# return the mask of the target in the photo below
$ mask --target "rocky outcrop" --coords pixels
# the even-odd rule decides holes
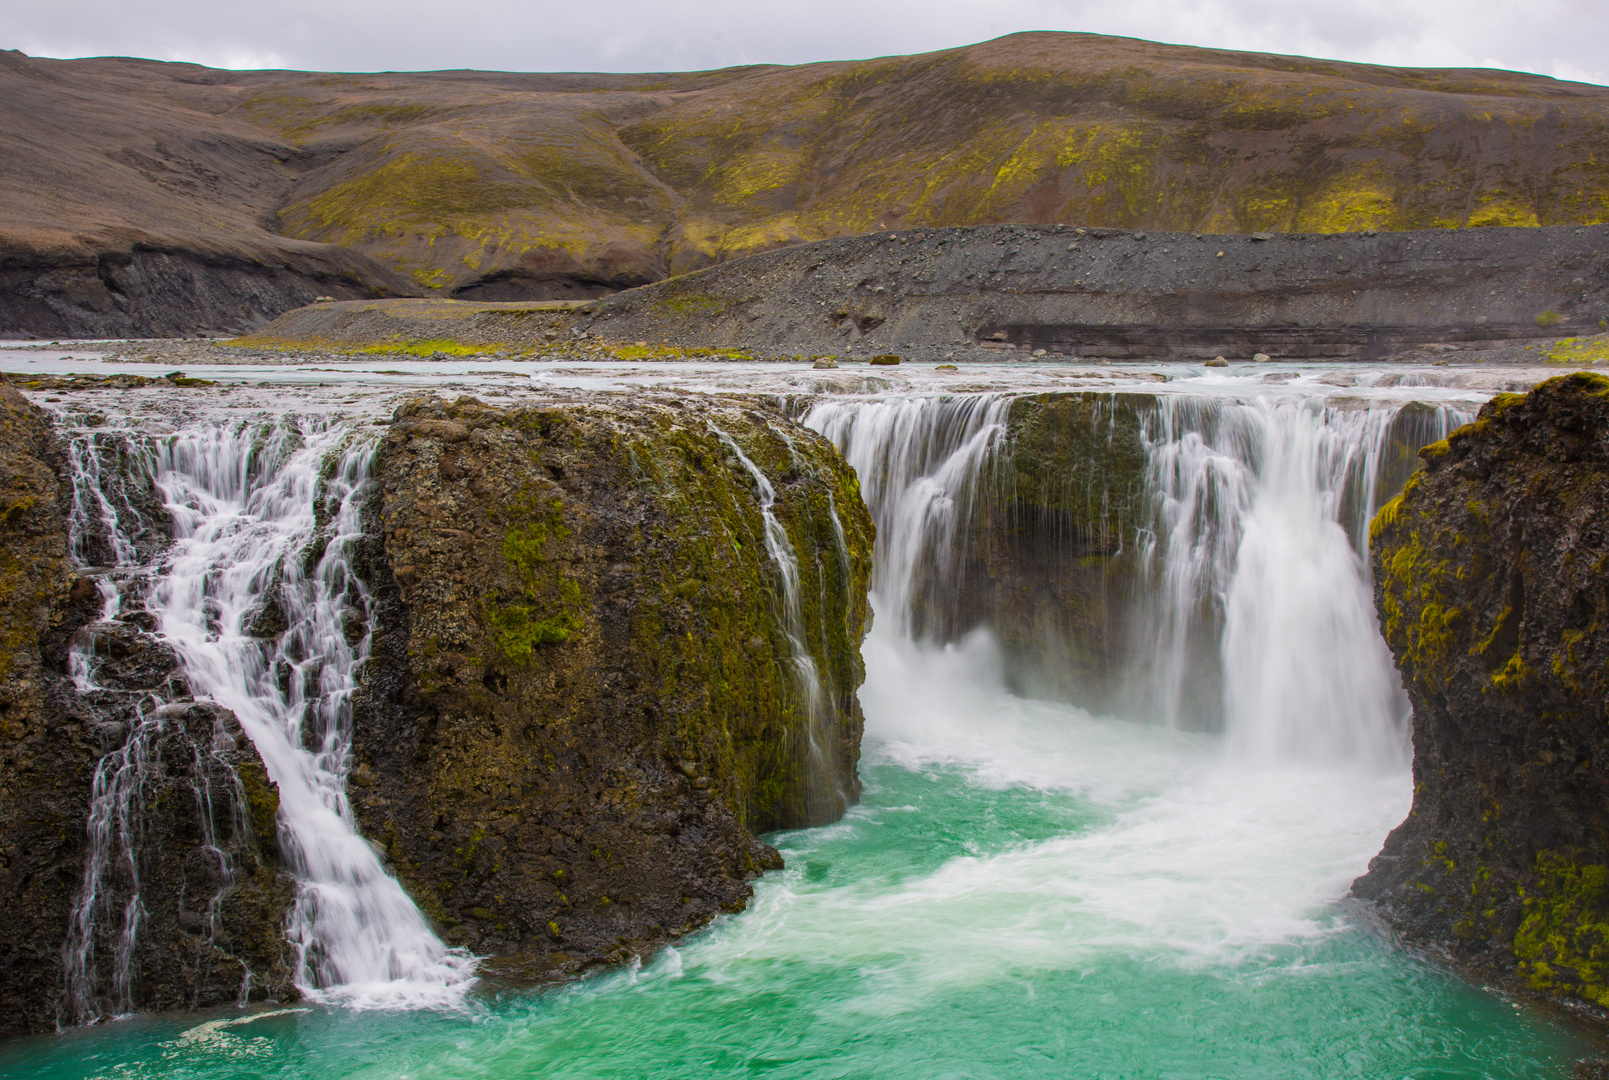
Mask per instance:
[[[0,383],[0,728],[0,906],[0,1031],[36,1030],[114,1012],[214,1005],[228,1001],[293,996],[283,931],[293,886],[280,869],[275,827],[277,794],[252,746],[227,711],[189,702],[173,654],[150,633],[149,615],[99,622],[101,600],[93,582],[77,577],[69,557],[62,477],[71,475],[46,418],[13,388]],[[67,673],[74,640],[85,646],[96,689],[82,694]],[[83,537],[87,556],[96,557],[103,538]],[[130,918],[138,921],[131,949],[121,943]],[[181,703],[156,710],[151,693]]]
[[[88,835],[77,892],[60,949],[63,980],[56,1021],[69,1024],[135,1011],[193,1009],[251,1001],[295,999],[294,956],[283,929],[294,898],[294,883],[284,871],[277,832],[278,794],[255,748],[232,713],[213,704],[183,700],[139,712],[115,707],[116,692],[93,693],[83,721],[110,749],[95,766],[91,796],[79,815]],[[164,649],[147,643],[146,652],[108,658],[127,672],[121,681],[144,682],[158,671],[173,679]]]
[[[58,483],[64,464],[43,414],[9,386],[0,383],[0,634],[0,901],[7,915],[0,923],[0,1029],[43,1027],[53,1021],[62,986],[61,947],[80,880],[93,767],[102,749],[92,733],[61,715],[52,698],[59,692],[69,639],[76,625],[92,615],[96,590],[76,579],[67,552],[67,539]]]
[[[853,474],[825,441],[775,414],[740,401],[607,397],[504,411],[465,397],[450,405],[426,398],[400,408],[380,452],[365,571],[379,602],[373,651],[356,704],[351,801],[367,836],[382,845],[402,881],[451,942],[495,958],[492,968],[524,978],[557,976],[651,948],[746,902],[754,875],[781,862],[757,832],[833,821],[856,796],[861,717],[856,700],[873,531]]]
[[[999,449],[979,477],[952,549],[925,566],[912,598],[912,630],[916,637],[953,641],[979,626],[989,626],[1003,651],[1009,679],[1024,692],[1066,700],[1097,710],[1114,705],[1125,680],[1143,562],[1138,530],[1149,523],[1148,461],[1141,436],[1142,419],[1157,403],[1148,395],[1072,393],[1015,398],[1010,404]]]
[[[1372,543],[1378,613],[1413,705],[1414,799],[1412,811],[1353,887],[1411,940],[1440,948],[1492,978],[1507,978],[1547,995],[1609,1008],[1609,689],[1609,379],[1583,373],[1550,380],[1525,395],[1499,395],[1483,408],[1477,421],[1421,452],[1423,467],[1374,521]]]

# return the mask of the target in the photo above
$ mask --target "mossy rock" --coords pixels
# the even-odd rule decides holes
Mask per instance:
[[[1399,497],[1384,506],[1370,528],[1380,621],[1414,707],[1414,809],[1354,887],[1411,937],[1434,944],[1491,973],[1548,995],[1609,1005],[1604,877],[1609,851],[1609,531],[1601,523],[1609,518],[1609,378],[1580,373],[1547,381],[1526,395],[1498,394],[1471,424],[1421,451],[1423,464]]]
[[[356,704],[355,754],[370,781],[353,800],[366,835],[382,838],[402,880],[452,941],[493,957],[512,976],[555,977],[653,947],[747,901],[752,877],[780,861],[758,832],[834,821],[858,795],[860,644],[866,628],[872,529],[853,472],[822,438],[749,401],[691,401],[646,397],[501,410],[464,397],[450,404],[423,398],[401,407],[379,454],[383,496],[369,508],[368,572],[380,602],[375,654]],[[791,636],[782,574],[768,547],[761,489],[738,453],[757,466],[776,493],[772,512],[798,562],[797,618],[805,633]],[[793,637],[805,640],[821,684],[816,712],[798,678]]]

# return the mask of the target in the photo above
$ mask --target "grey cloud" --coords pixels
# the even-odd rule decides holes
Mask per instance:
[[[836,0],[803,4],[758,4],[744,0],[639,0],[587,5],[486,0],[457,10],[411,0],[383,4],[353,0],[290,0],[269,6],[154,0],[137,5],[107,0],[60,0],[53,4],[12,5],[0,17],[0,42],[39,56],[135,55],[229,66],[279,66],[324,70],[431,69],[465,67],[518,70],[688,70],[748,63],[792,63],[918,52],[957,46],[1024,29],[1084,30],[1211,47],[1291,53],[1365,62],[1434,66],[1498,66],[1609,83],[1609,6],[1598,0],[1342,0],[1328,3],[1293,3],[1288,0],[1130,0],[1122,4],[1084,0],[996,0],[987,4],[954,0]]]

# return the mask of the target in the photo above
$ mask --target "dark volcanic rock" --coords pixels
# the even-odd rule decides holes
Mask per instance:
[[[651,338],[702,346],[879,353],[891,349],[981,346],[1008,360],[1034,352],[1121,359],[1279,356],[1377,358],[1416,343],[1489,343],[1597,332],[1609,313],[1609,225],[1254,237],[1004,225],[961,229],[931,229],[831,240],[740,260],[600,300],[584,308],[580,326],[607,339]]]
[[[117,712],[101,700],[94,714],[101,727],[128,733],[120,746],[99,763],[96,793],[109,793],[91,805],[91,834],[104,819],[105,841],[89,845],[84,882],[95,879],[95,901],[74,915],[64,952],[66,998],[60,1011],[63,1022],[82,1021],[125,1012],[200,1008],[248,1000],[295,999],[294,956],[283,929],[294,897],[294,883],[282,868],[277,833],[278,794],[257,752],[232,713],[211,703],[179,702],[116,722]],[[133,949],[122,956],[130,904],[137,893],[140,915]]]
[[[450,341],[495,351],[541,348],[582,340],[629,345],[639,340],[705,349],[874,356],[894,350],[910,359],[932,359],[959,348],[971,359],[1026,360],[1037,354],[1122,359],[1251,359],[1260,352],[1282,358],[1378,359],[1422,346],[1455,351],[1598,333],[1609,324],[1609,225],[1254,237],[1004,225],[931,229],[828,240],[738,260],[561,311],[554,305],[481,305],[399,300],[321,304],[289,312],[246,343],[355,350],[388,343]]]
[[[953,642],[980,625],[990,627],[1002,649],[1010,681],[1031,694],[1068,700],[1097,711],[1114,705],[1127,673],[1129,636],[1143,567],[1138,530],[1150,520],[1146,454],[1141,437],[1142,418],[1157,406],[1149,395],[1064,393],[1018,398],[1010,403],[1002,447],[969,496],[966,516],[952,550],[922,563],[913,597],[912,629],[915,636]]]
[[[0,901],[7,915],[0,923],[0,1030],[45,1027],[53,1022],[62,984],[61,946],[67,935],[68,915],[80,884],[85,838],[84,823],[94,766],[104,747],[84,719],[63,714],[51,699],[59,692],[69,639],[76,626],[92,616],[99,604],[94,587],[75,578],[67,553],[67,536],[58,481],[65,466],[43,414],[9,386],[0,383]]]
[[[1380,619],[1413,704],[1415,798],[1412,811],[1354,887],[1412,940],[1434,944],[1491,976],[1512,977],[1538,992],[1609,1005],[1609,677],[1609,379],[1577,373],[1545,382],[1527,395],[1501,395],[1484,407],[1477,421],[1422,452],[1424,467],[1374,521],[1373,562]]]
[[[451,942],[497,958],[495,966],[520,977],[550,977],[651,948],[746,902],[754,875],[781,862],[755,832],[834,820],[858,794],[860,644],[866,625],[872,530],[852,470],[814,433],[744,404],[605,398],[589,403],[502,411],[467,398],[403,406],[379,454],[383,498],[370,502],[374,540],[364,572],[380,601],[373,653],[356,703],[352,802],[367,835],[383,845],[399,876]],[[781,576],[768,548],[762,490],[720,432],[738,444],[775,487],[775,516],[799,562],[798,616],[790,632],[809,644],[823,696],[813,714],[798,683]]]

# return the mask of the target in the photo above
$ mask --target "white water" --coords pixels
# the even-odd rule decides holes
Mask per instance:
[[[369,596],[350,566],[374,442],[350,428],[288,421],[275,425],[200,423],[156,443],[151,472],[172,519],[173,541],[155,572],[145,605],[157,619],[159,635],[175,649],[194,696],[233,710],[280,789],[279,838],[298,890],[285,932],[297,953],[296,983],[307,997],[359,1007],[450,1007],[459,1004],[474,983],[474,959],[461,950],[447,948],[357,830],[344,789],[350,760],[351,694],[369,648]],[[251,637],[247,625],[270,596],[278,599],[290,628],[275,642]],[[113,543],[120,559],[137,557],[125,536]],[[111,507],[101,518],[120,536],[117,511]],[[126,935],[137,934],[137,919],[125,918]],[[139,746],[137,730],[123,757]]]
[[[971,515],[981,475],[1004,432],[1010,396],[987,394],[958,398],[920,397],[871,401],[831,400],[814,407],[802,421],[831,440],[855,470],[877,530],[873,587],[878,618],[887,629],[902,636],[911,635],[915,588],[926,570],[947,588],[954,588],[958,532]]]
[[[994,972],[1074,969],[1100,955],[1171,957],[1176,964],[1230,963],[1278,944],[1334,933],[1343,923],[1333,907],[1410,806],[1405,697],[1375,622],[1366,559],[1366,523],[1377,505],[1387,441],[1400,406],[1339,407],[1318,393],[1162,400],[1144,420],[1155,519],[1138,539],[1149,579],[1133,654],[1129,719],[1098,718],[1073,706],[1014,697],[1002,682],[1002,662],[987,627],[949,644],[913,641],[908,629],[921,560],[942,557],[954,563],[986,471],[1010,450],[1005,435],[1006,398],[927,399],[820,403],[805,420],[833,440],[856,467],[880,531],[873,600],[878,617],[866,646],[867,763],[889,760],[916,770],[959,769],[989,787],[1068,792],[1112,812],[1100,825],[1004,852],[957,859],[902,894],[898,904],[871,912],[815,911],[819,933],[862,922],[910,946],[906,977],[970,981],[977,963]],[[1222,730],[1204,735],[1182,730],[1204,655],[1211,670],[1206,690]],[[1435,423],[1444,431],[1468,418],[1445,409]]]
[[[754,914],[710,948],[799,949],[798,933],[819,935],[822,957],[853,924],[912,953],[904,972],[945,982],[980,964],[1002,971],[1075,967],[1098,952],[1203,963],[1334,930],[1331,908],[1409,805],[1401,695],[1374,623],[1358,528],[1375,506],[1382,447],[1397,404],[1341,409],[1317,393],[1162,400],[1146,426],[1155,512],[1142,546],[1152,578],[1147,628],[1134,650],[1134,685],[1159,688],[1123,721],[1010,695],[987,631],[948,645],[910,639],[918,581],[950,588],[975,502],[1003,452],[1008,395],[826,400],[806,420],[834,440],[856,468],[879,530],[873,602],[878,617],[866,648],[867,761],[962,771],[988,787],[1073,792],[1110,814],[1099,826],[1010,850],[954,860],[890,901],[886,889],[845,890],[790,922],[787,944],[763,940],[786,896],[764,888]],[[283,836],[301,888],[289,934],[302,953],[301,981],[313,997],[364,1005],[454,1005],[472,984],[472,959],[444,947],[355,830],[345,796],[351,683],[368,647],[367,632],[347,642],[348,611],[365,612],[368,598],[348,565],[370,452],[334,428],[260,430],[201,424],[164,443],[155,468],[175,522],[175,543],[149,601],[196,691],[236,711],[281,787]],[[739,450],[760,494],[768,551],[783,578],[783,613],[802,680],[809,636],[798,622],[797,558],[773,511],[775,488]],[[1206,646],[1222,733],[1189,732],[1191,650]],[[274,649],[244,634],[244,622],[276,587],[293,628]],[[310,570],[299,557],[320,531],[319,505],[327,511],[328,545]]]
[[[1227,753],[1244,763],[1347,762],[1395,772],[1407,766],[1407,703],[1375,620],[1366,555],[1367,522],[1377,508],[1385,455],[1402,403],[1342,404],[1312,390],[1235,398],[1160,396],[1142,417],[1154,519],[1136,538],[1150,583],[1140,598],[1129,713],[1171,727],[1222,726]],[[1008,395],[824,402],[804,420],[832,440],[856,468],[879,531],[873,589],[879,629],[909,639],[918,588],[951,591],[967,529],[989,469],[1010,453],[1005,426]],[[1465,411],[1445,405],[1434,412],[1432,439],[1470,418]]]

